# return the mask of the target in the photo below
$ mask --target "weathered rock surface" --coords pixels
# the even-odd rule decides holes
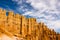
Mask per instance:
[[[35,18],[26,18],[26,17],[19,14],[13,14],[15,13],[11,11],[7,12],[5,12],[7,11],[0,8],[0,40],[60,40],[60,34],[55,32],[54,30],[51,30],[48,28],[47,27],[44,23],[40,22],[41,23],[37,23]]]

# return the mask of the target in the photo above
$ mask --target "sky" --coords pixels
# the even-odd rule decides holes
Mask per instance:
[[[13,13],[18,13],[29,18],[30,17],[36,18],[37,20],[37,22],[43,22],[49,27],[47,28],[53,29],[57,32],[59,32],[60,34],[60,0],[0,0],[0,8],[6,9],[7,11],[11,11],[10,10],[15,12]]]

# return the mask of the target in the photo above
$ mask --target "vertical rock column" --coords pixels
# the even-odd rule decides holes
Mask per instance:
[[[7,15],[6,17],[6,10],[4,10],[0,8],[0,24],[6,25],[5,24],[6,20]]]
[[[35,40],[38,40],[40,36],[39,37],[40,28],[38,27],[40,27],[38,23],[36,23],[35,30]]]
[[[4,10],[0,8],[0,25],[4,26],[5,29],[6,20],[7,22],[6,10]]]
[[[17,14],[15,14],[13,20],[14,18],[13,24],[14,22],[14,27],[13,25],[15,35],[16,35],[20,34],[20,30],[21,24],[21,15]]]
[[[36,19],[35,18],[31,18],[32,27],[31,30],[32,30],[31,34],[32,36],[32,40],[36,40]],[[38,27],[38,26],[37,25],[37,27]]]
[[[0,7],[0,26],[2,22],[2,9]]]
[[[1,21],[4,28],[6,29],[7,18],[6,11],[7,10],[3,10],[1,15],[2,21]]]
[[[27,31],[28,33],[27,34],[31,35],[31,29],[32,27],[31,22],[31,18],[28,18],[27,23]]]
[[[48,30],[46,26],[43,22],[43,28],[44,38],[45,40],[49,40],[49,31],[50,33],[49,28]],[[46,32],[47,30],[47,34]]]
[[[32,35],[33,37],[32,32],[32,18],[28,18],[27,21],[27,31],[26,40],[32,40]]]
[[[31,18],[31,22],[30,20],[32,27],[33,28],[31,28],[33,32],[35,29],[36,19],[35,18]]]
[[[35,40],[35,29],[36,19],[34,18],[28,18],[27,21],[27,37],[26,35],[27,39],[28,40]]]
[[[26,28],[28,28],[26,26],[27,22],[25,17],[23,15],[22,18],[22,37],[26,37],[24,36],[27,34],[26,30],[27,32]]]
[[[59,32],[56,36],[56,40],[60,40],[60,35]]]
[[[26,37],[25,35],[26,40],[31,40],[32,36],[31,38],[31,29],[32,27],[31,22],[31,18],[27,18],[26,21],[27,19],[27,27],[26,25],[27,32]]]
[[[53,29],[52,31],[52,39],[55,40],[56,40],[56,33]]]
[[[12,33],[13,31],[13,20],[14,22],[13,17],[14,13],[11,11],[9,11],[8,14],[7,18],[8,20],[7,19],[8,26],[7,27],[8,31]]]
[[[41,21],[39,24],[40,29],[39,32],[40,32],[39,35],[39,40],[43,40],[43,35],[44,37],[43,30],[44,32],[43,27],[43,23]],[[37,32],[36,31],[36,33],[37,33]],[[37,40],[37,39],[36,38],[36,40]]]

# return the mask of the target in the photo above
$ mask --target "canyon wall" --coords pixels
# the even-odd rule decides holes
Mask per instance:
[[[60,40],[60,34],[57,33],[53,30],[51,30],[48,28],[47,27],[44,23],[40,22],[41,23],[37,23],[35,18],[26,18],[26,17],[21,15],[17,13],[16,14],[12,11],[8,11],[7,13],[7,11],[0,8],[0,32],[4,34],[5,34],[10,37],[14,36],[20,38],[23,38],[23,40]],[[21,39],[19,39],[19,40],[20,40]]]

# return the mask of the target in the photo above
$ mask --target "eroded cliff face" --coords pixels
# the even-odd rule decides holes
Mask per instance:
[[[59,36],[60,38],[60,34],[57,33],[53,30],[51,30],[48,28],[47,27],[44,23],[40,22],[41,23],[37,23],[35,18],[26,18],[26,17],[19,14],[13,14],[15,13],[11,11],[7,12],[5,12],[7,11],[0,8],[0,32],[1,36],[0,34],[0,40],[60,40]]]

